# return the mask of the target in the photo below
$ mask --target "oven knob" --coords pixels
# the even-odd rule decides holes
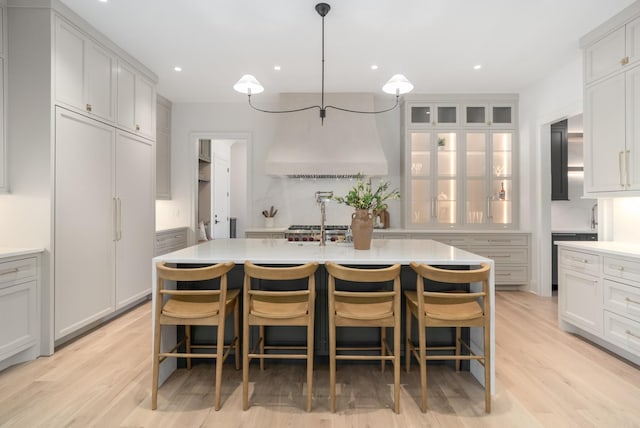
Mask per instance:
[[[287,239],[289,240],[287,241],[293,241],[293,239],[290,235]]]
[[[300,239],[300,238],[296,236],[294,239],[294,241],[299,241]]]

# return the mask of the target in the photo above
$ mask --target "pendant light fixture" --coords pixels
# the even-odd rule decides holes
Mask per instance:
[[[325,93],[324,88],[324,68],[325,62],[324,41],[324,21],[325,17],[330,10],[330,5],[326,3],[317,3],[315,9],[322,18],[322,68],[321,91],[321,104],[289,110],[268,110],[259,108],[253,105],[251,101],[251,95],[263,92],[264,88],[253,75],[246,74],[232,87],[238,92],[248,95],[248,101],[250,106],[255,110],[266,113],[291,113],[318,108],[322,124],[326,115],[326,109],[333,109],[351,113],[368,114],[375,114],[387,112],[396,108],[399,103],[399,96],[412,90],[413,86],[403,74],[397,74],[391,77],[382,88],[385,93],[392,94],[396,96],[395,104],[391,107],[383,110],[373,111],[362,111],[344,108],[331,105],[325,105],[324,100]]]

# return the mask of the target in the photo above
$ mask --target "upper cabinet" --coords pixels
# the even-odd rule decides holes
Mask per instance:
[[[514,116],[515,106],[511,103],[470,103],[463,106],[464,122],[465,127],[492,127],[497,128],[504,127],[508,128],[514,126]]]
[[[413,99],[405,103],[403,113],[406,117],[405,126],[403,165],[403,192],[404,226],[408,228],[465,228],[469,229],[496,228],[507,229],[517,227],[517,207],[519,202],[517,185],[516,150],[516,114],[517,96],[497,96],[493,101],[489,95],[484,99],[472,96],[453,96],[439,95],[444,99],[432,101],[427,95],[424,101]],[[430,111],[439,116],[437,108],[445,106],[462,106],[464,121],[452,120],[449,126],[437,120],[433,123],[416,123],[416,111],[422,116]],[[476,124],[478,129],[469,129],[467,107],[472,107],[472,114],[485,115]],[[499,117],[500,127],[494,124],[492,117]],[[483,114],[474,108],[484,108]]]
[[[156,199],[171,199],[171,111],[172,105],[169,100],[157,94],[156,147]]]
[[[615,196],[638,196],[640,189],[640,62],[640,4],[634,4],[581,39],[581,44],[584,49],[584,74],[585,78],[584,115],[585,195],[594,197]]]
[[[5,81],[7,63],[6,34],[7,29],[6,22],[6,7],[3,2],[0,5],[0,193],[6,192],[8,189],[7,156],[6,129],[5,125],[6,121],[6,112]]]
[[[57,15],[55,21],[55,48],[54,65],[55,99],[59,103],[85,113],[111,122],[115,122],[116,68],[116,57],[112,52],[98,44],[75,27]]]
[[[117,123],[125,129],[149,138],[153,138],[155,134],[155,121],[153,115],[155,111],[154,107],[155,97],[154,84],[147,79],[123,60],[119,60],[117,71]]]
[[[448,103],[408,103],[406,108],[407,110],[407,125],[411,127],[421,128],[440,127],[444,128],[455,127],[459,124],[459,106],[454,103]]]
[[[640,18],[636,18],[617,28],[598,40],[585,47],[584,52],[584,72],[585,82],[588,83],[606,76],[636,62],[640,57]]]

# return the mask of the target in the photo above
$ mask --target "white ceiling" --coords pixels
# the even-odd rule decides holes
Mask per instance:
[[[392,74],[403,73],[415,86],[415,93],[465,93],[518,92],[562,66],[576,54],[580,37],[634,1],[627,0],[334,0],[329,2],[332,8],[325,20],[326,41],[325,88],[326,92],[381,92],[381,87]],[[266,88],[265,94],[284,92],[320,92],[321,68],[321,19],[314,9],[317,0],[109,0],[106,4],[96,0],[61,0],[96,28],[159,75],[159,92],[174,102],[244,101],[246,97],[233,91],[232,86],[244,73],[254,74]],[[473,71],[474,64],[483,64],[482,70]],[[380,67],[375,72],[369,68],[374,62]],[[179,73],[172,70],[177,64],[184,69]],[[277,72],[272,69],[277,64],[283,68]]]

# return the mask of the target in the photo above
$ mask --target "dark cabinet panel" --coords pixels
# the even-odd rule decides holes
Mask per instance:
[[[568,121],[564,120],[551,125],[551,161],[552,183],[552,200],[568,200]]]

